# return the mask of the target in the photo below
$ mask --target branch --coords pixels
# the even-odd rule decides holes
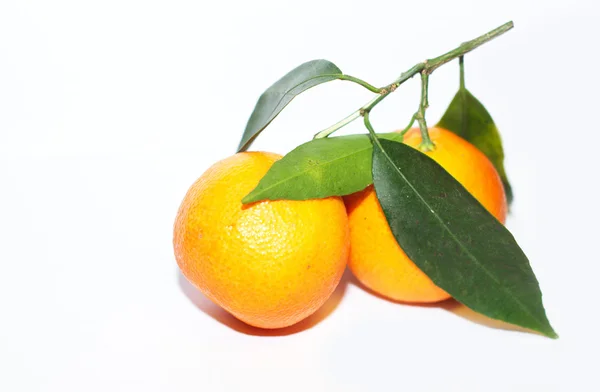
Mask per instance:
[[[458,57],[464,56],[464,55],[480,46],[505,33],[514,27],[514,23],[510,21],[503,25],[477,38],[462,44],[457,48],[433,59],[427,61],[428,65],[427,68],[429,73],[431,73],[436,69],[448,62]]]
[[[514,27],[513,21],[510,21],[485,34],[470,41],[465,42],[456,48],[442,55],[417,64],[402,74],[395,81],[384,87],[379,89],[359,79],[344,75],[344,79],[355,82],[370,90],[380,95],[364,105],[352,114],[339,122],[316,134],[314,138],[321,138],[326,137],[356,119],[362,114],[367,113],[392,92],[405,82],[417,74],[421,74],[422,80],[422,87],[421,102],[419,110],[415,116],[419,122],[421,130],[424,135],[422,147],[427,148],[434,147],[427,133],[425,118],[425,110],[428,106],[427,97],[428,76],[441,66],[455,59],[463,56],[471,51],[508,31]],[[422,131],[425,124],[425,132]],[[419,119],[422,114],[423,119]]]

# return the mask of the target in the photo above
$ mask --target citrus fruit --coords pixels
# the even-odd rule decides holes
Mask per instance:
[[[255,186],[276,160],[280,159],[279,155],[261,152],[243,152],[220,161],[211,167],[192,185],[184,199],[177,215],[174,230],[174,247],[177,263],[187,279],[213,301],[247,324],[263,328],[282,328],[296,323],[312,314],[328,299],[338,284],[346,266],[349,248],[349,234],[345,205],[340,197],[301,201],[280,200],[265,201],[244,205],[240,202]]]
[[[344,198],[348,212],[351,242],[351,247],[348,265],[358,280],[373,291],[391,299],[404,302],[423,303],[436,302],[446,299],[451,296],[433,283],[430,278],[411,261],[395,240],[372,186]],[[503,223],[506,217],[507,205],[503,186],[500,177],[489,159],[474,146],[450,131],[439,128],[430,128],[429,134],[436,147],[426,154],[442,166],[472,194],[487,210]],[[404,136],[404,143],[417,149],[422,140],[419,129],[412,129]]]

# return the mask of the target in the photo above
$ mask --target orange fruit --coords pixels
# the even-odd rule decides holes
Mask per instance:
[[[188,280],[213,301],[247,324],[263,328],[282,328],[296,323],[314,313],[331,295],[339,282],[346,265],[349,249],[349,233],[345,207],[342,199],[338,197],[301,201],[280,200],[276,201],[263,201],[247,205],[241,203],[242,198],[252,190],[275,161],[282,157],[276,154],[260,152],[243,152],[215,163],[193,184],[184,199],[177,215],[174,230],[174,247],[177,263]]]
[[[349,267],[360,282],[375,292],[397,301],[420,303],[438,302],[451,296],[433,283],[430,278],[411,261],[395,240],[375,194],[372,185],[364,190],[348,196],[344,198],[349,218],[351,245]],[[450,131],[439,128],[433,128],[429,130],[430,137],[436,146],[434,150],[426,153],[449,172],[457,180],[491,213],[504,224],[507,210],[506,198],[501,180],[493,165],[486,156],[471,144]],[[422,140],[419,129],[412,129],[405,135],[404,143],[417,149]]]

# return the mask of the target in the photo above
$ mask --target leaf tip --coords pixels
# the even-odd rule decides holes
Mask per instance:
[[[258,189],[256,188],[255,188],[245,196],[242,199],[242,204],[250,204],[263,200],[265,199],[261,197],[261,192],[256,190]]]
[[[253,192],[252,192],[247,195],[241,200],[242,204],[249,204],[254,202],[257,201],[253,196]]]
[[[544,332],[544,335],[550,338],[555,340],[559,338],[559,336],[554,330],[551,326]]]
[[[553,339],[557,339],[560,337],[559,336],[550,323],[547,319],[546,320],[543,324],[538,327],[540,328],[536,328],[535,331],[536,332],[546,337]]]

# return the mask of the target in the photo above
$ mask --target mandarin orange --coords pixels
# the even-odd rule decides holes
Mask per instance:
[[[349,248],[349,233],[344,203],[340,197],[302,201],[263,201],[247,205],[241,203],[242,198],[250,192],[280,155],[258,152],[243,152],[218,162],[206,171],[192,186],[185,197],[179,210],[174,227],[174,246],[177,262],[185,277],[209,298],[239,319],[253,326],[264,328],[280,328],[295,324],[315,312],[331,295],[339,282],[346,265]]]
[[[372,185],[364,190],[345,197],[349,220],[351,244],[349,267],[360,282],[375,292],[397,301],[420,303],[436,302],[447,299],[451,296],[433,283],[430,278],[413,263],[397,243],[391,231],[375,194]],[[493,165],[486,156],[471,144],[450,131],[439,128],[430,128],[429,134],[436,147],[426,154],[440,164],[457,180],[491,213],[504,224],[507,210],[506,198],[501,180]],[[417,149],[422,140],[419,129],[412,129],[404,136],[404,143]]]

